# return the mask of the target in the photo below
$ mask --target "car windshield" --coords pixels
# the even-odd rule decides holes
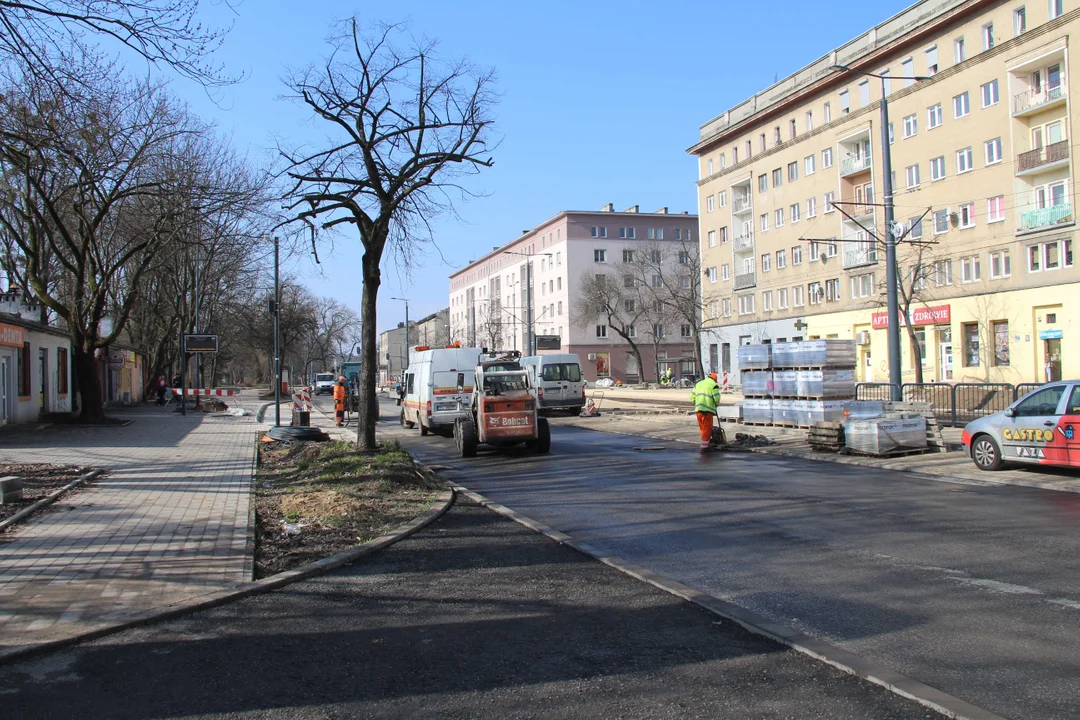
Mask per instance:
[[[332,374],[319,374],[315,376],[317,382],[333,382],[334,378]]]
[[[581,378],[580,369],[578,363],[563,363],[559,364],[547,364],[543,366],[542,379],[546,381],[558,381],[579,382]]]

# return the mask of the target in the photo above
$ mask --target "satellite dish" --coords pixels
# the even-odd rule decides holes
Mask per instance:
[[[957,228],[959,224],[959,217],[957,213],[950,210],[949,213],[949,221],[952,228]]]

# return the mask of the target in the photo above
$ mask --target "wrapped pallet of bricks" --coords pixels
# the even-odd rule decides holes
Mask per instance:
[[[797,396],[809,398],[853,398],[855,394],[855,374],[853,369],[827,368],[797,371]]]
[[[845,401],[839,400],[799,400],[797,408],[801,426],[805,427],[817,422],[843,422],[845,418]]]
[[[798,366],[797,360],[800,342],[784,342],[772,344],[772,367],[777,368]]]
[[[794,397],[799,395],[798,382],[799,371],[793,370],[776,370],[772,372],[773,386],[773,395],[779,397]]]
[[[742,392],[744,396],[769,396],[773,394],[773,382],[772,377],[773,373],[769,370],[746,370],[742,372]]]
[[[743,422],[749,424],[771,424],[773,421],[772,399],[748,398],[743,401],[742,408],[742,412]]]
[[[771,345],[767,344],[740,345],[737,350],[737,357],[740,370],[751,369],[768,369],[771,365]]]
[[[885,403],[881,401],[868,401],[850,400],[844,403],[845,409],[847,413],[846,417],[851,420],[858,420],[884,417],[885,412]]]
[[[855,346],[853,340],[831,339],[802,341],[793,344],[797,346],[790,354],[792,360],[783,366],[800,367],[839,367],[854,368],[856,361],[856,355]],[[780,367],[780,363],[774,363],[774,367]]]
[[[774,425],[786,427],[796,427],[800,425],[795,408],[795,404],[800,401],[788,399],[774,399],[772,402],[772,421]]]
[[[927,446],[926,421],[921,417],[886,419],[851,420],[845,423],[845,442],[848,449],[856,452],[874,455],[879,455],[916,450],[925,450]]]

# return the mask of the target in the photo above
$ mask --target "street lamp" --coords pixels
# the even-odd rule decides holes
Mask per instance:
[[[527,354],[531,356],[535,354],[535,335],[533,325],[533,308],[531,258],[539,256],[552,257],[552,253],[527,253],[507,250],[502,253],[526,257],[526,335],[527,333],[526,344]]]
[[[405,365],[403,365],[403,369],[408,366],[408,351],[410,344],[410,337],[409,314],[408,305],[409,301],[407,298],[397,297],[392,297],[391,299],[405,302]]]
[[[919,81],[929,79],[929,76],[902,76],[896,77],[860,70],[844,65],[836,64],[831,68],[880,79],[882,94],[880,104],[882,148],[883,196],[884,209],[887,286],[887,304],[888,326],[887,331],[889,363],[889,377],[892,398],[895,402],[902,400],[901,391],[902,377],[898,296],[898,282],[896,260],[896,239],[893,232],[894,214],[891,160],[891,146],[889,142],[889,122],[887,96],[885,82],[890,79]]]
[[[281,399],[281,370],[279,333],[280,299],[279,256],[279,238],[266,236],[264,241],[273,242],[274,248],[274,300],[273,304],[274,328],[274,365],[275,387],[275,427],[281,427],[281,415],[280,411]]]

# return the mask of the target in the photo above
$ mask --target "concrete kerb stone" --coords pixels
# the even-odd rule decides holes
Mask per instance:
[[[239,599],[269,592],[303,580],[311,578],[349,564],[385,548],[416,533],[446,513],[454,503],[455,494],[452,488],[440,494],[433,506],[417,517],[385,534],[337,554],[270,577],[201,595],[196,601],[177,606],[153,609],[129,615],[122,620],[103,624],[96,628],[69,638],[0,650],[0,664],[5,664],[137,627],[167,620],[229,603]]]
[[[1,522],[0,523],[0,532],[8,528],[41,509],[55,502],[65,493],[80,486],[104,472],[105,468],[98,468],[77,478],[66,485]]]
[[[462,486],[453,486],[454,491],[487,508],[559,543],[568,546],[616,570],[694,604],[714,614],[736,623],[755,635],[763,636],[847,673],[864,679],[948,717],[966,720],[1004,720],[1002,717],[842,649],[770,620],[749,610],[696,589],[615,556],[602,553],[599,549],[520,514]]]

